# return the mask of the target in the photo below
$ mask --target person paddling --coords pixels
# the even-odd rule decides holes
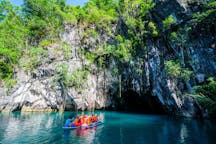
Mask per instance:
[[[92,117],[92,122],[97,122],[98,121],[98,117],[96,115],[92,115],[91,119]]]
[[[71,119],[67,119],[65,123],[65,127],[69,127],[71,123]]]

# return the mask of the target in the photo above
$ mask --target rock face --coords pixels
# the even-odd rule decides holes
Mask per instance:
[[[64,31],[61,35],[61,43],[66,43],[69,47],[70,50],[67,54],[67,58],[62,51],[54,51],[63,45],[59,44],[54,44],[48,48],[48,57],[42,58],[43,64],[35,70],[29,74],[28,74],[21,70],[17,71],[16,75],[18,79],[17,81],[17,85],[11,90],[10,95],[7,95],[6,88],[0,88],[3,90],[1,94],[2,103],[0,109],[2,111],[14,111],[18,110],[25,111],[44,111],[83,110],[87,109],[92,110],[93,108],[100,109],[107,107],[111,104],[111,100],[106,95],[108,87],[105,89],[105,83],[109,83],[112,79],[109,71],[105,70],[102,72],[98,72],[95,74],[88,74],[86,79],[83,84],[82,82],[79,88],[72,87],[66,88],[65,85],[60,81],[55,83],[55,75],[58,75],[62,65],[68,65],[68,72],[78,71],[89,61],[83,61],[79,56],[77,48],[81,47],[80,42],[81,41],[79,32],[77,27],[73,27],[67,26]],[[105,71],[107,79],[105,79]],[[92,69],[97,68],[93,66]]]
[[[202,116],[206,117],[206,113],[202,109],[196,99],[192,97],[188,97],[185,95],[193,93],[192,86],[205,81],[205,79],[216,74],[215,63],[216,52],[215,43],[216,38],[215,35],[216,26],[215,23],[209,26],[201,23],[193,27],[188,39],[182,39],[181,45],[177,45],[169,40],[166,35],[167,31],[159,38],[146,39],[147,52],[145,53],[140,52],[144,57],[143,64],[138,61],[143,56],[138,56],[134,58],[134,63],[138,62],[140,65],[124,67],[122,71],[124,87],[125,98],[123,98],[123,105],[120,104],[120,107],[127,110],[131,108],[139,109],[143,112],[153,112],[166,113],[190,117]],[[185,1],[172,1],[166,0],[164,1],[156,1],[156,5],[152,12],[153,21],[162,25],[163,19],[170,15],[174,17],[176,24],[173,29],[190,25],[192,19],[191,14],[193,11],[197,11],[198,5],[195,10],[190,4]],[[178,58],[182,60],[185,66],[190,68],[193,72],[193,75],[190,81],[186,80],[178,80],[169,77],[164,69],[164,62],[174,58]],[[137,72],[138,68],[142,69],[142,73]],[[188,61],[185,64],[184,61]],[[124,105],[125,102],[128,105]],[[214,20],[215,16],[213,16]]]
[[[197,116],[204,116],[204,113],[195,98],[184,96],[188,93],[193,93],[191,86],[204,82],[207,77],[216,75],[216,54],[215,43],[216,39],[215,34],[215,24],[212,25],[211,32],[207,29],[205,24],[201,24],[192,28],[192,32],[189,35],[189,39],[181,45],[175,46],[167,38],[165,32],[159,38],[149,38],[145,40],[146,48],[146,52],[141,52],[136,56],[132,58],[131,62],[122,64],[118,75],[113,75],[112,70],[119,64],[113,60],[105,68],[101,70],[95,65],[87,65],[91,62],[80,57],[80,47],[86,47],[93,51],[97,43],[107,42],[112,44],[112,38],[102,32],[96,38],[90,37],[83,39],[84,30],[81,27],[65,25],[65,29],[60,36],[60,42],[48,47],[48,56],[41,58],[43,64],[30,73],[26,73],[22,70],[18,69],[16,75],[17,79],[17,84],[8,94],[5,87],[0,87],[0,111],[16,111],[14,110],[31,111],[76,110],[111,108],[111,109],[155,113],[165,113],[192,117]],[[162,21],[169,15],[173,15],[178,26],[186,26],[190,24],[191,17],[191,13],[194,9],[186,1],[174,0],[155,1],[156,5],[152,12],[152,18],[155,23],[162,25]],[[181,57],[181,59],[187,59],[187,63],[184,64],[193,71],[193,77],[190,81],[186,80],[180,80],[169,77],[164,68],[165,60],[169,60],[174,57]],[[57,66],[67,65],[67,71],[73,73],[87,67],[91,70],[87,75],[84,81],[80,81],[78,88],[71,84],[68,88],[61,80],[55,81],[56,77],[62,69]],[[118,24],[113,26],[113,31],[117,30],[124,31],[125,27],[121,21]],[[66,56],[61,48],[64,43],[69,47]],[[162,26],[159,28],[162,32]]]

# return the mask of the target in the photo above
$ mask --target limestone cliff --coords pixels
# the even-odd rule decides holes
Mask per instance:
[[[128,62],[123,62],[111,56],[101,69],[98,63],[91,64],[90,60],[82,57],[82,47],[93,53],[105,43],[114,45],[115,41],[113,37],[92,25],[88,25],[88,29],[93,29],[98,32],[98,36],[85,36],[85,28],[77,25],[73,25],[65,24],[64,29],[60,35],[60,42],[57,42],[47,47],[48,55],[40,57],[42,64],[33,71],[26,73],[24,70],[17,68],[15,76],[18,78],[17,83],[8,93],[5,87],[1,85],[0,98],[0,111],[13,111],[17,110],[28,111],[75,110],[96,109],[108,108],[118,110],[134,111],[152,113],[165,113],[192,117],[197,116],[205,116],[205,112],[194,98],[186,95],[194,92],[192,88],[196,84],[204,82],[206,78],[216,75],[216,51],[215,47],[216,35],[215,37],[216,27],[215,22],[204,24],[209,20],[216,21],[214,14],[192,26],[193,19],[192,12],[202,11],[199,6],[206,2],[196,1],[190,4],[190,1],[171,0],[155,1],[156,4],[148,17],[157,24],[159,35],[154,37],[150,36],[141,39],[145,45],[145,51],[138,49]],[[193,72],[189,79],[185,79],[170,77],[165,69],[165,62],[173,59],[179,59],[181,64],[186,68]],[[124,20],[120,17],[112,26],[111,33],[124,35],[127,38],[127,27]],[[62,72],[66,65],[68,73],[77,73],[78,80],[66,86],[65,81],[58,77]],[[172,40],[170,37],[171,32],[182,31],[178,29],[184,30],[188,37],[182,37],[177,40]],[[170,14],[175,22],[169,30],[164,29],[163,22]],[[88,72],[84,75],[79,73],[87,68]],[[119,68],[117,74],[114,72],[115,68]],[[68,46],[65,52],[64,45]],[[190,32],[185,30],[190,27]]]

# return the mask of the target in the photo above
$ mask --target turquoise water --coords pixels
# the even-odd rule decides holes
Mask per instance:
[[[59,113],[18,113],[4,114],[0,113],[0,143],[5,144],[22,144],[28,143],[46,144],[44,143],[53,144],[54,143],[59,144],[63,143],[78,144],[140,144],[206,144],[216,143],[216,123],[212,122],[208,120],[202,121],[191,119],[175,118],[166,116],[156,115],[131,114],[105,111],[96,111],[96,113],[104,123],[104,124],[96,128],[85,130],[69,130],[65,131],[61,128],[65,120],[75,113],[71,112]]]

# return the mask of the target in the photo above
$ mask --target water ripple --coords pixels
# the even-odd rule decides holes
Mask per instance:
[[[216,132],[216,123],[209,121],[201,121],[190,119],[186,119],[163,116],[152,115],[130,114],[114,112],[100,111],[95,112],[99,117],[100,119],[104,121],[104,124],[100,126],[91,129],[83,130],[78,129],[74,130],[63,130],[62,127],[66,119],[75,114],[76,113],[68,112],[62,114],[56,113],[22,113],[0,114],[0,143],[5,144],[23,144],[27,143],[54,144],[68,143],[85,144],[129,144],[133,143],[138,144],[143,144],[162,143],[171,144],[175,143],[182,144],[194,143],[199,144],[210,144],[215,142]]]

